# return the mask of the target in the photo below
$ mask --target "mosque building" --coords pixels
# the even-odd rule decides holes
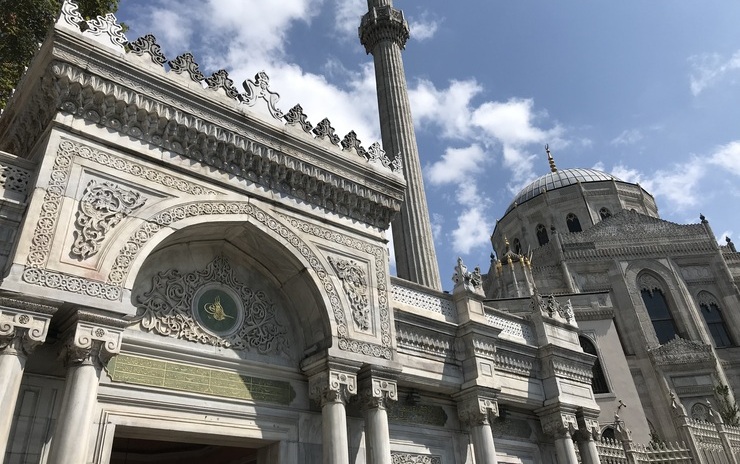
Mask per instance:
[[[151,34],[129,42],[112,14],[84,22],[72,0],[65,0],[59,17],[0,118],[0,455],[4,463],[115,464],[205,462],[217,464],[463,464],[738,463],[740,419],[734,393],[740,383],[740,255],[731,241],[719,246],[707,220],[685,226],[660,219],[654,198],[640,186],[593,169],[559,169],[548,148],[550,171],[524,188],[495,225],[490,269],[472,268],[458,259],[452,292],[442,292],[401,56],[409,33],[408,24],[390,0],[370,0],[359,27],[360,41],[375,63],[382,142],[364,146],[354,132],[338,135],[326,117],[313,124],[299,104],[284,112],[264,71],[236,86],[224,69],[205,77],[191,53],[168,58]],[[390,276],[388,242],[391,223],[398,276]]]

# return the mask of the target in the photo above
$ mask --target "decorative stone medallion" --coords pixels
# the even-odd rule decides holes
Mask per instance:
[[[217,284],[212,284],[199,289],[194,296],[192,310],[195,321],[206,331],[219,336],[228,336],[232,334],[241,326],[244,316],[243,306],[238,297],[230,288]]]

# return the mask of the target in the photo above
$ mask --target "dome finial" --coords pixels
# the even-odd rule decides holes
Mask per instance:
[[[549,144],[546,144],[545,148],[545,152],[546,151],[551,172],[557,172],[557,168],[549,148]]]

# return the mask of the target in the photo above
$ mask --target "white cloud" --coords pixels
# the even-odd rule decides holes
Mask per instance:
[[[432,185],[441,185],[449,183],[463,183],[471,181],[470,176],[478,173],[482,171],[485,161],[486,154],[479,145],[475,144],[465,148],[447,148],[441,159],[427,168],[427,175]]]
[[[409,95],[413,116],[417,124],[422,125],[438,126],[442,128],[442,137],[456,139],[462,139],[470,137],[472,128],[470,123],[473,110],[470,108],[471,101],[483,88],[473,79],[463,81],[453,80],[447,89],[437,89],[431,81],[425,80],[419,80],[409,91]]]
[[[636,129],[626,129],[610,142],[613,145],[630,145],[634,144],[638,142],[644,138],[640,130]]]
[[[432,38],[436,33],[441,22],[429,18],[427,13],[425,12],[418,18],[409,18],[410,38],[413,40],[423,41]]]
[[[452,243],[453,249],[456,253],[467,254],[473,249],[485,245],[489,245],[489,237],[493,228],[482,208],[479,206],[475,206],[464,211],[458,216],[457,221],[458,226],[452,233]]]
[[[367,2],[364,0],[335,0],[335,27],[338,32],[348,40],[357,40],[360,19],[367,11]]]
[[[431,224],[433,237],[435,241],[439,240],[441,237],[443,224],[445,219],[443,215],[438,213],[431,213]]]
[[[740,50],[733,54],[730,58],[726,59],[715,53],[711,54],[695,55],[690,57],[689,61],[692,67],[692,72],[690,76],[690,87],[693,95],[698,96],[703,90],[719,81],[729,72],[740,69]]]
[[[737,176],[740,176],[740,141],[734,141],[720,147],[709,157],[709,162],[723,169],[724,171],[729,172]]]

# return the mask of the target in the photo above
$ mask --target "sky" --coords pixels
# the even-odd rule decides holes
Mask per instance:
[[[520,188],[549,171],[544,146],[548,143],[559,169],[580,167],[600,169],[628,182],[637,182],[655,196],[661,218],[678,223],[697,223],[703,212],[721,244],[727,235],[740,245],[740,34],[740,2],[669,0],[607,2],[504,0],[396,0],[393,6],[403,10],[412,30],[403,57],[443,287],[451,290],[451,277],[458,255],[471,268],[479,264],[484,272],[488,269],[492,230]],[[328,116],[340,137],[354,129],[365,147],[380,138],[372,60],[357,39],[357,26],[367,7],[367,0],[121,0],[117,17],[129,26],[129,41],[152,32],[169,60],[190,51],[206,75],[223,68],[237,84],[263,70],[270,76],[270,89],[280,94],[279,108],[286,111],[299,102],[313,124]]]

